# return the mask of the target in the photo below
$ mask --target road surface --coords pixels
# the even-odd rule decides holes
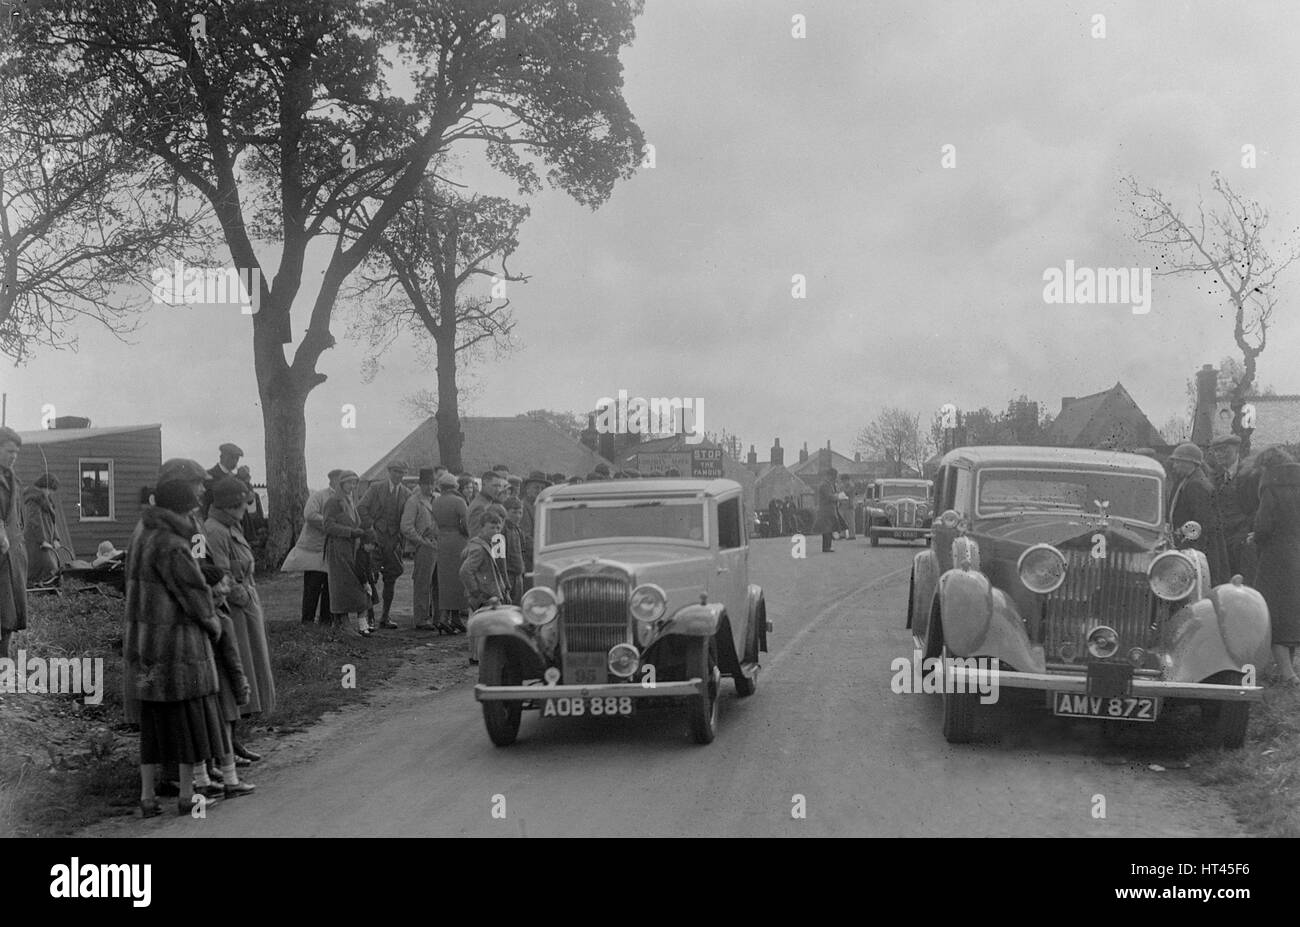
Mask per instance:
[[[1180,759],[1199,744],[1186,731],[1106,745],[1093,725],[1054,719],[1036,700],[986,708],[976,743],[950,747],[941,736],[939,696],[893,693],[890,686],[892,658],[912,655],[910,633],[903,627],[909,566],[918,546],[869,547],[865,540],[837,542],[835,554],[822,555],[813,537],[806,560],[794,559],[788,539],[757,540],[750,550],[751,580],[763,584],[774,628],[756,696],[741,701],[725,681],[718,738],[708,747],[692,744],[675,714],[614,719],[545,719],[526,712],[518,744],[501,750],[489,744],[468,682],[439,692],[399,681],[374,703],[328,718],[299,743],[286,739],[252,771],[258,794],[215,806],[205,820],[121,821],[100,833],[165,835],[314,836],[706,836],[1229,835],[1242,832],[1215,792],[1195,785]]]

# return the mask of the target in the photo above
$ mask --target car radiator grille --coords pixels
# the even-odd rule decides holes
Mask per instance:
[[[893,510],[895,513],[893,523],[895,527],[914,527],[917,523],[917,503],[908,500],[897,503]]]
[[[622,579],[606,577],[576,577],[563,582],[561,588],[564,600],[561,609],[561,631],[564,650],[569,653],[606,653],[614,644],[631,642],[628,613],[630,585]]]
[[[1066,550],[1066,574],[1062,586],[1046,597],[1044,650],[1049,661],[1063,660],[1062,645],[1073,644],[1073,660],[1081,662],[1090,659],[1086,643],[1087,634],[1096,626],[1105,625],[1115,628],[1121,645],[1110,662],[1126,661],[1129,649],[1135,646],[1148,648],[1153,614],[1153,595],[1145,572],[1151,558],[1148,553],[1112,552],[1104,559],[1092,557],[1090,550]]]

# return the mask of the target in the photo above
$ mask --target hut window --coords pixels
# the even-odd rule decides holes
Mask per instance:
[[[79,513],[80,521],[110,521],[114,518],[113,491],[113,461],[104,459],[81,459],[79,463]]]

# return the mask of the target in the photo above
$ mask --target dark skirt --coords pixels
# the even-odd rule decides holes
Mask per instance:
[[[195,764],[210,759],[219,759],[232,752],[229,727],[223,718],[219,697],[215,694],[180,702],[140,702],[140,761],[142,765],[162,763]]]

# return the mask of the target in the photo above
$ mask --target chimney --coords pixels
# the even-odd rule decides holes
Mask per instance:
[[[580,437],[580,442],[594,452],[597,452],[597,447],[599,435],[595,427],[595,414],[591,412],[588,416],[588,423],[586,428],[582,433]]]
[[[772,465],[783,465],[784,450],[780,445],[779,438],[775,438],[774,443],[770,451],[770,461]]]
[[[808,459],[808,455],[807,444],[805,441],[799,453],[799,463],[805,463]]]
[[[1218,374],[1214,365],[1206,364],[1196,373],[1196,404],[1190,441],[1200,446],[1207,446],[1214,436],[1213,431],[1217,408]]]
[[[751,445],[747,457],[747,464],[754,466],[757,464],[757,456],[754,445]]]

